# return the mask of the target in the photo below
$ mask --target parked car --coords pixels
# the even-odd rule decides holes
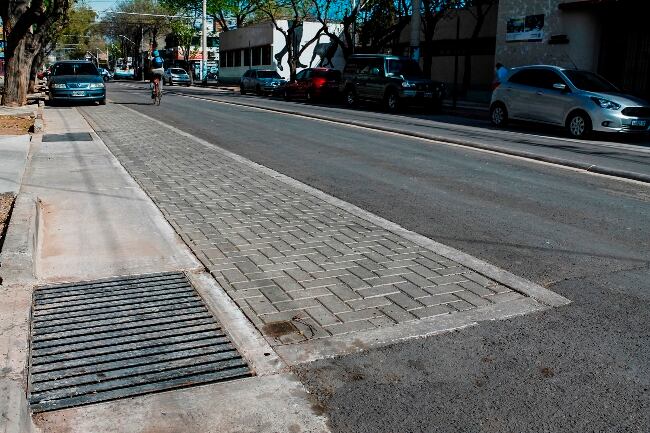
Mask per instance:
[[[50,102],[55,103],[62,101],[96,101],[103,105],[106,103],[106,95],[104,82],[102,77],[97,69],[91,62],[85,61],[62,61],[54,64],[48,82]]]
[[[341,87],[345,102],[349,106],[355,106],[361,100],[383,102],[385,109],[394,112],[407,105],[422,105],[431,109],[439,109],[445,94],[444,84],[425,77],[417,62],[409,58],[391,55],[373,54],[350,55],[343,73]]]
[[[324,99],[335,99],[338,94],[341,78],[341,72],[330,68],[309,68],[301,71],[297,74],[296,79],[285,84],[282,89],[282,94],[286,100],[294,98],[303,98],[312,101]]]
[[[178,84],[182,84],[188,86],[192,83],[189,75],[184,69],[180,68],[172,67],[174,68],[169,68],[164,71],[163,81],[169,85]]]
[[[114,73],[113,75],[114,79],[133,79],[134,77],[134,70],[129,68],[125,69],[121,68],[115,68]]]
[[[490,108],[490,119],[495,126],[503,126],[511,119],[515,119],[564,126],[572,138],[583,138],[593,131],[628,133],[650,131],[650,103],[634,96],[625,94],[601,76],[588,71],[545,65],[518,67],[511,70],[505,83],[501,84],[493,91]]]
[[[240,92],[242,95],[249,91],[254,91],[257,95],[261,95],[271,93],[275,93],[287,82],[278,73],[276,70],[259,69],[259,70],[250,69],[244,73],[240,80]]]
[[[105,82],[107,82],[113,79],[113,73],[110,71],[104,68],[98,68],[98,70],[104,81]]]

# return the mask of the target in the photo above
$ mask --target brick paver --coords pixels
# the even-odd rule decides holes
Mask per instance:
[[[285,344],[392,325],[518,299],[523,295],[309,193],[200,143],[154,124],[124,107],[109,105],[81,110],[113,153],[153,200],[186,243],[256,327],[264,333],[269,323],[290,320],[301,332],[268,338],[272,345]]]

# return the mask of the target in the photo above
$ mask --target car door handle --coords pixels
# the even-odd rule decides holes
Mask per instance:
[[[541,91],[537,91],[536,94],[540,96],[544,95],[543,94],[543,92]]]

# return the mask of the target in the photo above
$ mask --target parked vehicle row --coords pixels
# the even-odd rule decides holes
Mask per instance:
[[[417,62],[411,59],[398,56],[376,54],[374,55],[351,55],[343,72],[328,68],[308,68],[299,72],[294,80],[287,82],[274,70],[247,70],[240,80],[240,93],[254,92],[259,95],[266,94],[282,95],[286,99],[303,98],[309,101],[322,100],[336,100],[342,97],[345,104],[352,107],[362,101],[382,103],[386,111],[395,112],[406,106],[417,105],[433,110],[439,109],[446,94],[444,83],[433,81],[425,77]]]

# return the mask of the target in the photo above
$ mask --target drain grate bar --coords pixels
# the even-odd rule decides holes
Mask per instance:
[[[208,310],[183,273],[166,273],[60,285],[35,289],[32,322],[32,341],[30,359],[29,401],[35,413],[200,384],[244,377],[251,374],[247,365]]]

